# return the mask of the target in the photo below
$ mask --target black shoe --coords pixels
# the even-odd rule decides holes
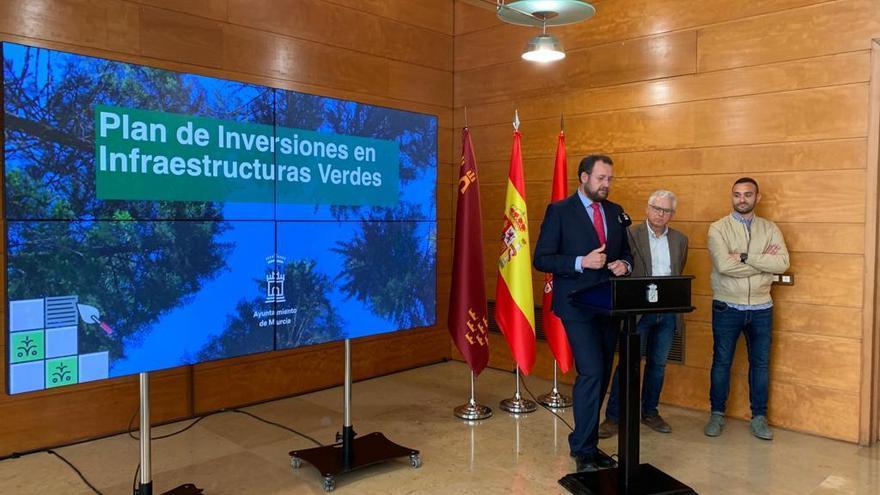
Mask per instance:
[[[600,450],[595,455],[595,462],[598,468],[603,469],[612,468],[616,466],[617,464],[615,460]]]
[[[589,454],[584,455],[579,455],[575,456],[576,468],[577,472],[594,472],[599,470],[599,468],[595,461],[595,455]]]

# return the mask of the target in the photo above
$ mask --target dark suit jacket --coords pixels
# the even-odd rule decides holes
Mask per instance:
[[[534,266],[537,270],[554,274],[553,312],[563,320],[583,320],[590,317],[589,312],[570,303],[568,295],[573,291],[591,286],[612,276],[611,271],[606,268],[597,270],[585,269],[579,274],[575,269],[575,261],[578,256],[584,256],[601,246],[590,216],[576,193],[567,198],[548,205],[541,228],[534,255]],[[605,254],[609,263],[616,260],[624,260],[632,265],[633,261],[626,233],[626,228],[617,220],[624,209],[611,201],[601,201],[607,227]]]
[[[652,276],[652,264],[649,237],[649,229],[645,221],[631,226],[629,230],[634,259],[632,275],[636,277]],[[688,254],[688,238],[679,231],[669,228],[667,235],[669,245],[671,269],[672,275],[680,275],[686,263]],[[677,331],[682,331],[684,327],[684,322],[682,314],[677,314]]]

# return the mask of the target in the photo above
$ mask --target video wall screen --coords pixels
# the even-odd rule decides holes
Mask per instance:
[[[218,359],[428,326],[435,324],[437,119],[433,116],[267,87],[146,67],[17,44],[2,43],[4,205],[6,260],[8,393],[15,394]]]

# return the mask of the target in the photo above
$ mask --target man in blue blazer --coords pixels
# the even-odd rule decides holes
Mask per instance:
[[[576,429],[569,435],[570,453],[576,460],[578,471],[588,471],[610,466],[610,460],[598,454],[598,431],[600,407],[610,379],[617,334],[610,318],[575,306],[570,302],[569,295],[572,291],[592,286],[613,276],[624,276],[630,274],[633,261],[626,233],[627,221],[620,206],[607,200],[613,176],[611,157],[601,155],[588,155],[580,163],[578,170],[580,185],[576,193],[569,197],[549,205],[544,216],[534,255],[534,266],[537,270],[553,274],[553,311],[563,322],[574,358],[577,376],[573,390],[573,408]]]

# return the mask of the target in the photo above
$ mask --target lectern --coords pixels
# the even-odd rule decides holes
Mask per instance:
[[[559,480],[560,485],[576,495],[696,495],[692,489],[652,465],[639,463],[640,385],[640,337],[636,330],[636,317],[641,314],[656,313],[686,313],[695,309],[691,304],[691,286],[692,276],[666,276],[662,277],[632,277],[612,278],[590,287],[573,292],[569,295],[574,305],[624,321],[619,346],[620,374],[620,418],[618,444],[618,467],[591,472],[571,473]]]

